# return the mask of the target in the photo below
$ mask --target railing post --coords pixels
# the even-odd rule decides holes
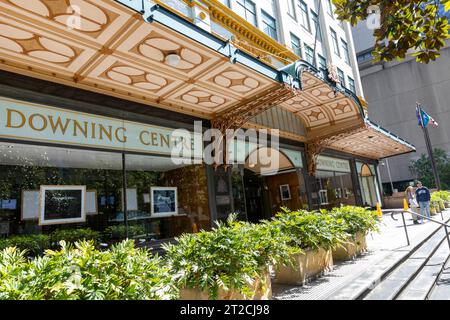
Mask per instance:
[[[450,249],[450,240],[449,236],[448,229],[447,225],[444,225],[444,227],[446,235],[447,241]]]
[[[404,215],[405,212],[403,211],[401,212],[403,223],[404,228],[406,237],[407,239],[407,243],[409,247],[410,245],[410,241],[407,228],[406,223],[406,221]]]
[[[443,210],[441,210],[440,214],[441,212],[441,217],[442,221],[444,221],[443,212]]]

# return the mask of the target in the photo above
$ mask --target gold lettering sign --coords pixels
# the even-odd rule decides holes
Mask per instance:
[[[183,154],[177,155],[182,157],[197,158],[202,158],[202,150],[193,150],[194,138],[202,139],[200,134],[189,133],[191,142],[177,136],[174,129],[167,128],[78,112],[23,102],[4,98],[0,98],[0,138],[4,138],[31,141],[35,141],[58,144],[83,146],[87,147],[111,149],[169,155],[173,155],[172,152],[179,142],[183,144]]]

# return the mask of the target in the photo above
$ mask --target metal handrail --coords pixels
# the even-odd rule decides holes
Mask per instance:
[[[423,215],[419,213],[416,213],[410,210],[400,209],[389,209],[387,210],[381,210],[384,212],[389,212],[391,213],[391,217],[394,221],[398,221],[394,217],[395,212],[396,213],[401,213],[402,215],[403,224],[407,240],[408,246],[410,246],[410,242],[407,228],[406,221],[404,215],[405,212],[416,215],[423,218],[427,220],[438,224],[444,227],[448,244],[450,249],[450,244],[449,231],[450,225],[444,223]],[[442,220],[444,220],[444,218],[442,212],[441,213]]]

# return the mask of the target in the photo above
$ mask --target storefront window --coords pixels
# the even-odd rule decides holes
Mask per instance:
[[[315,190],[317,190],[315,200],[315,205],[321,208],[330,208],[338,206],[342,204],[345,205],[354,205],[356,202],[350,173],[346,173],[327,171],[316,171]]]
[[[4,143],[0,143],[0,198],[3,204],[6,199],[9,206],[1,206],[0,213],[1,236],[6,237],[14,235],[33,234],[47,234],[58,229],[89,228],[103,233],[110,225],[112,220],[121,209],[120,204],[120,196],[122,188],[122,154],[71,149]],[[86,193],[83,213],[77,190],[81,186],[85,187]],[[43,189],[45,193],[45,206],[40,201],[40,193]],[[70,223],[70,218],[74,217],[85,221],[80,223]]]
[[[354,187],[352,181],[352,176],[349,161],[325,156],[319,156],[317,162],[317,171],[311,186],[311,198],[314,210],[321,208],[328,209],[342,205],[356,205],[356,198],[354,192]]]
[[[129,225],[144,230],[148,241],[173,238],[179,236],[183,233],[194,233],[203,229],[206,230],[210,229],[210,219],[206,172],[204,165],[194,165],[174,164],[170,158],[135,155],[126,155],[127,189],[127,208]]]

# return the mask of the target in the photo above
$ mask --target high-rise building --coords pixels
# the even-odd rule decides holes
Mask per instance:
[[[450,41],[441,51],[441,56],[434,62],[427,64],[417,63],[413,55],[408,55],[405,60],[388,62],[374,62],[372,52],[374,48],[375,40],[373,36],[373,30],[369,30],[365,23],[360,23],[353,29],[353,34],[365,97],[370,106],[369,111],[369,116],[388,130],[405,138],[417,147],[417,152],[394,157],[382,162],[380,169],[381,178],[387,192],[390,193],[392,188],[391,181],[394,189],[403,190],[418,177],[409,167],[412,161],[417,159],[423,154],[427,154],[426,144],[422,130],[418,125],[415,109],[417,102],[441,125],[437,127],[430,125],[429,132],[432,146],[450,152],[450,127],[446,124],[450,123],[450,108],[448,103],[450,96]]]

